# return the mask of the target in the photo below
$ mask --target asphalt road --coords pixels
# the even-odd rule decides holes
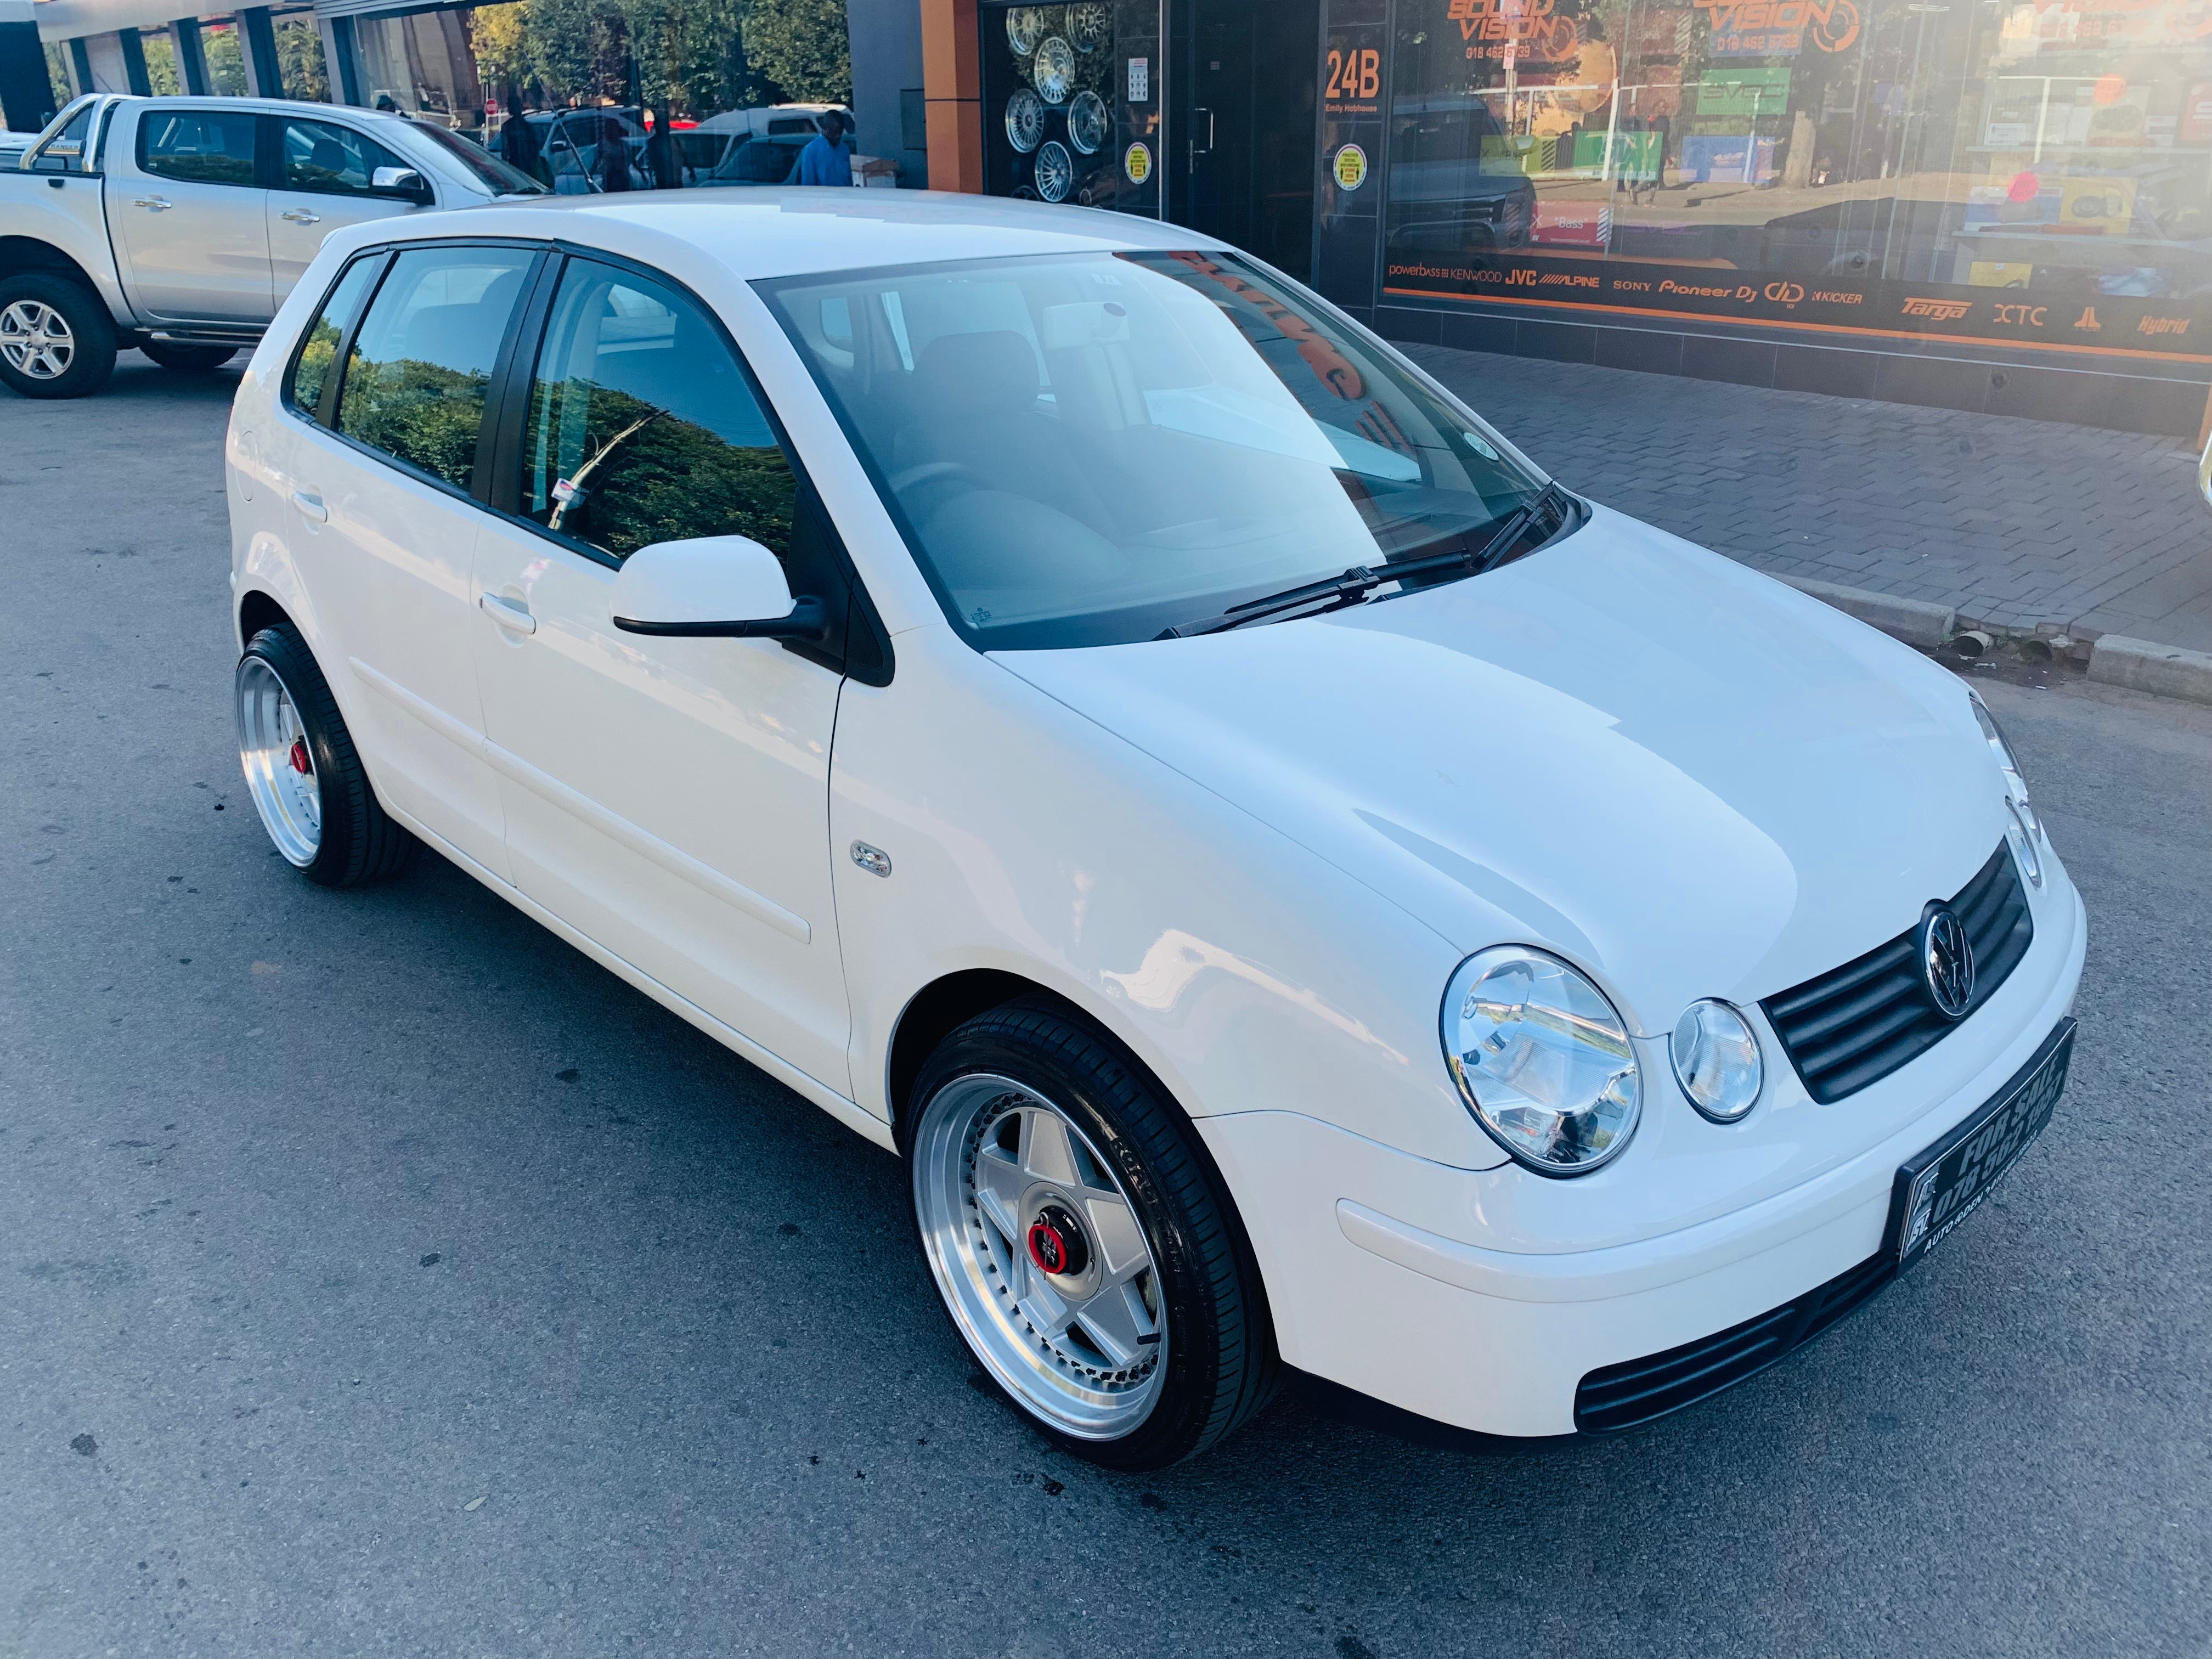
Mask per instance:
[[[2093,916],[2073,1085],[2050,1129],[1992,1202],[1915,1275],[1781,1368],[1645,1433],[1556,1454],[1470,1458],[1337,1425],[1291,1401],[1195,1465],[1144,1479],[1109,1476],[1057,1455],[978,1387],[910,1243],[899,1167],[431,858],[397,884],[335,895],[296,880],[269,849],[240,787],[232,744],[219,449],[230,380],[191,386],[128,358],[106,396],[65,406],[0,400],[0,1652],[11,1656],[1202,1655],[2201,1655],[2212,1642],[2212,1338],[2207,1332],[2212,713],[2072,682],[1991,689]]]

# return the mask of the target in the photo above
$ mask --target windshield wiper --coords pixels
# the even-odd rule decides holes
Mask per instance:
[[[1501,562],[1540,512],[1556,502],[1564,508],[1568,499],[1556,483],[1547,483],[1544,489],[1510,514],[1479,549],[1467,548],[1408,560],[1389,562],[1380,568],[1353,567],[1340,575],[1292,588],[1240,605],[1211,617],[1168,628],[1153,636],[1157,640],[1189,637],[1224,631],[1318,604],[1334,611],[1359,602],[1378,588],[1411,577],[1449,571],[1462,575],[1480,574]]]

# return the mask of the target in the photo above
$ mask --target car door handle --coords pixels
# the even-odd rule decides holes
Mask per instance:
[[[501,627],[526,635],[535,634],[538,623],[525,604],[485,592],[479,595],[479,607]]]
[[[173,205],[164,198],[158,195],[134,198],[133,204],[155,212],[167,210]]]
[[[319,222],[322,216],[304,208],[295,208],[284,210],[279,216],[283,220],[304,226]]]
[[[327,507],[322,497],[317,493],[308,490],[296,489],[292,491],[292,501],[304,516],[317,523],[327,523],[329,515]]]

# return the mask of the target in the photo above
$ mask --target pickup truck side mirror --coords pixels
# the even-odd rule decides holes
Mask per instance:
[[[394,194],[421,205],[428,205],[433,198],[428,185],[416,169],[398,167],[380,167],[374,169],[372,175],[372,188],[377,191]]]
[[[818,598],[792,598],[781,562],[763,544],[738,535],[654,543],[631,554],[619,570],[611,594],[612,624],[624,632],[667,637],[767,638],[823,644],[828,633],[826,608]]]

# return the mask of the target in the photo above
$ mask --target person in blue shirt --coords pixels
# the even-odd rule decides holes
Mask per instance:
[[[841,113],[833,110],[823,114],[817,122],[819,134],[802,149],[791,182],[799,185],[851,187],[853,181],[849,152],[845,144],[846,121]]]

